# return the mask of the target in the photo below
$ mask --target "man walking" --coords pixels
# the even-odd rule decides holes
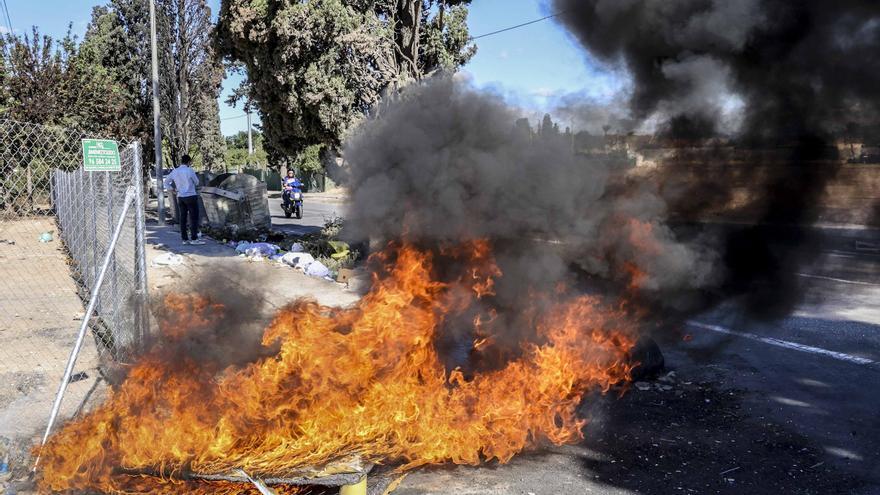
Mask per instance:
[[[199,222],[199,210],[197,189],[199,185],[199,180],[196,174],[190,166],[192,160],[190,156],[185,154],[181,159],[181,163],[163,179],[166,187],[172,184],[177,192],[177,197],[181,237],[184,245],[205,245],[204,241],[198,240]],[[187,234],[187,223],[189,219],[189,238]]]

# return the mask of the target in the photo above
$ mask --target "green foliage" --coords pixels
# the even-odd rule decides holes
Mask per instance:
[[[8,50],[9,56],[4,58],[0,107],[4,110],[3,116],[11,119],[42,124],[58,125],[114,135],[122,128],[120,122],[126,106],[124,94],[109,73],[108,69],[95,62],[88,50],[80,50],[75,38],[69,35],[59,42],[48,36],[42,36],[35,27],[30,35],[26,34],[20,36],[7,33],[3,36],[4,52]]]
[[[375,105],[384,91],[397,89],[406,83],[439,69],[454,70],[473,56],[475,49],[469,41],[466,21],[468,0],[314,0],[306,2],[275,2],[244,0],[223,0],[218,25],[219,50],[232,62],[245,65],[248,76],[247,87],[235,94],[235,100],[244,96],[259,109],[270,159],[275,163],[299,156],[307,147],[317,144],[338,145],[344,132]]]
[[[81,45],[81,51],[91,64],[105,68],[108,77],[114,81],[124,105],[120,110],[118,118],[119,130],[112,135],[140,139],[144,144],[145,156],[152,148],[152,112],[150,86],[148,82],[146,69],[150,67],[149,36],[149,14],[147,4],[133,0],[111,0],[108,5],[95,7],[92,12],[92,17]]]
[[[0,37],[4,55],[0,78],[0,115],[22,121],[78,128],[101,135],[127,139],[136,138],[144,142],[145,164],[152,162],[152,88],[148,78],[151,61],[149,39],[149,3],[141,0],[110,0],[107,5],[95,7],[82,44],[70,35],[57,42],[48,36],[41,36],[37,30],[22,36],[7,34]],[[157,0],[157,21],[160,31],[160,72],[164,143],[172,161],[178,161],[183,153],[189,153],[207,168],[222,168],[226,144],[220,132],[219,111],[217,102],[223,70],[212,49],[210,13],[204,0]]]
[[[321,154],[325,147],[325,145],[318,144],[320,145],[312,145],[307,147],[297,155],[296,159],[292,163],[294,169],[300,173],[307,172],[317,172],[323,170],[323,165],[321,161]]]
[[[247,131],[241,131],[235,135],[226,137],[225,142],[226,149],[225,154],[225,161],[227,169],[240,171],[249,165],[253,168],[259,168],[267,165],[268,157],[263,145],[263,135],[255,129],[252,133],[253,146],[254,150],[253,156],[248,156]]]

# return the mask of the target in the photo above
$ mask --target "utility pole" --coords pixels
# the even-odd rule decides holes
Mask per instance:
[[[251,115],[250,108],[246,106],[247,122],[248,148],[248,156],[247,163],[249,168],[254,168],[253,159],[253,149],[252,132]],[[261,179],[265,181],[265,175],[261,169],[260,175]]]
[[[155,0],[149,0],[150,4],[151,53],[152,63],[153,116],[154,132],[155,172],[157,184],[158,219],[159,225],[165,225],[165,200],[163,178],[161,133],[160,122],[159,84],[158,69],[157,40],[156,27]]]
[[[252,130],[251,117],[251,113],[249,107],[247,110],[247,117],[248,139],[248,161],[249,165],[253,154]]]

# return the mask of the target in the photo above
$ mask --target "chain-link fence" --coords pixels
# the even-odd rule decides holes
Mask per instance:
[[[132,358],[146,331],[146,279],[143,245],[143,185],[139,143],[120,144],[120,172],[86,172],[83,167],[82,139],[97,137],[71,129],[0,120],[0,436],[30,438],[45,426],[69,356],[84,318],[91,335],[79,354],[59,418],[67,418],[81,408],[88,397],[102,389],[103,376],[111,363],[124,363]],[[94,313],[84,314],[128,194],[134,195],[100,288]]]

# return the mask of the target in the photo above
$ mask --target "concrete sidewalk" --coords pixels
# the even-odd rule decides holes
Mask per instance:
[[[176,225],[159,226],[156,222],[147,222],[147,248],[148,282],[152,296],[171,290],[183,290],[190,284],[197,283],[201,274],[226,274],[233,285],[244,285],[244,281],[235,278],[245,273],[248,281],[257,281],[259,285],[248,289],[261,291],[270,311],[281,308],[298,298],[309,297],[324,305],[333,306],[347,306],[360,299],[357,294],[334,282],[310,277],[290,267],[269,261],[252,261],[239,255],[230,247],[208,238],[204,239],[206,244],[201,246],[183,245]],[[153,262],[160,256],[168,252],[182,255],[183,264],[176,266],[159,266]]]

